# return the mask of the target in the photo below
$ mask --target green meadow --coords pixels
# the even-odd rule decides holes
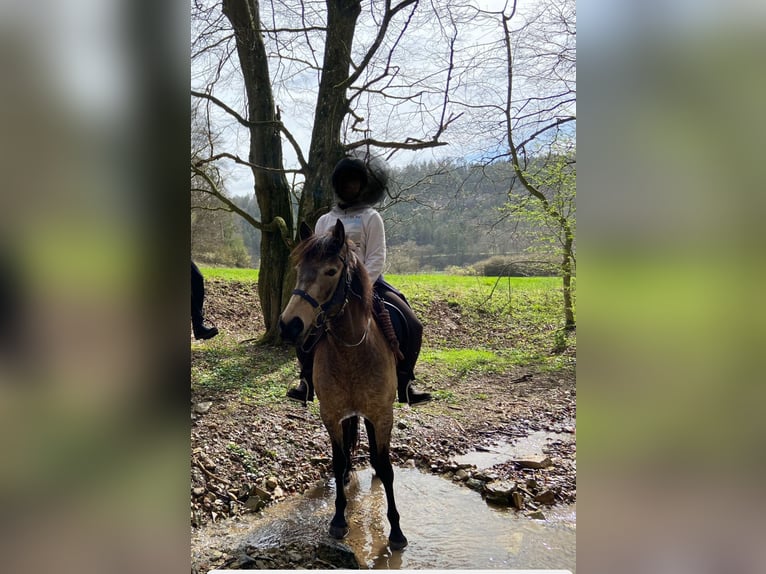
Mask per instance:
[[[508,375],[523,370],[544,371],[573,370],[576,334],[563,332],[561,279],[557,277],[506,278],[454,276],[439,274],[421,275],[387,275],[386,279],[404,293],[424,325],[424,341],[416,371],[419,382],[433,389],[459,386],[461,381]],[[243,400],[260,404],[285,400],[286,388],[297,380],[298,367],[291,347],[265,347],[252,343],[243,345],[235,334],[223,333],[210,341],[192,344],[192,386],[200,390],[238,393]],[[201,267],[206,279],[255,284],[258,278],[258,270]],[[436,392],[436,397],[451,403],[459,393],[447,390]]]

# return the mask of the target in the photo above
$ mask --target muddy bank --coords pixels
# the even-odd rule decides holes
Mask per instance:
[[[569,367],[553,372],[541,372],[528,368],[511,368],[503,374],[467,373],[458,380],[435,381],[416,369],[420,386],[449,397],[414,407],[397,405],[391,451],[395,466],[413,467],[487,494],[487,485],[505,482],[516,486],[517,497],[508,496],[508,505],[521,505],[524,515],[576,501],[576,448],[574,439],[576,407],[574,360]],[[292,499],[330,476],[330,445],[314,404],[308,408],[279,396],[266,403],[243,401],[237,390],[193,386],[191,412],[191,484],[190,499],[192,528],[259,512],[280,501]],[[205,347],[223,341],[256,351],[255,342],[249,341],[262,331],[255,284],[210,281],[207,286],[207,315],[221,329],[221,339],[202,343],[192,342],[192,367],[203,360]],[[506,460],[484,469],[456,464],[453,457],[473,451],[492,449],[499,443],[511,444],[538,431],[550,431],[561,438],[545,442],[544,453],[549,460],[540,468],[532,468],[515,460]],[[437,341],[446,337],[470,344],[492,345],[493,325],[476,325],[476,316],[469,322],[453,305],[432,305],[423,318],[426,341]],[[294,567],[327,568],[327,560],[318,554],[318,545],[302,546],[253,558],[227,564],[228,568],[290,568]],[[367,466],[366,445],[362,439],[355,463],[358,468]],[[234,557],[220,556],[210,564],[220,567]],[[498,331],[496,345],[507,345],[506,334]],[[282,360],[291,360],[292,350],[283,349]],[[482,336],[478,343],[471,338]]]

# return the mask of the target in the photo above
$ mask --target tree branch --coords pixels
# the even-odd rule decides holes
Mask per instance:
[[[394,16],[400,11],[414,3],[416,8],[419,0],[404,0],[394,7],[391,7],[391,0],[385,0],[385,13],[376,37],[373,43],[358,66],[355,67],[355,70],[344,83],[346,87],[351,86],[361,75],[372,59],[384,40],[390,23]]]
[[[238,206],[230,199],[226,197],[205,171],[192,164],[191,169],[194,174],[204,179],[210,187],[207,189],[199,189],[212,195],[222,202],[232,211],[236,213],[256,228],[263,232],[279,232],[283,240],[288,247],[292,248],[294,244],[285,221],[282,217],[277,216],[269,223],[265,224],[252,217],[249,213]]]

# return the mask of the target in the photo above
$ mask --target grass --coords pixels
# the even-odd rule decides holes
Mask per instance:
[[[294,382],[297,372],[297,365],[293,349],[227,343],[224,341],[204,346],[195,347],[192,352],[192,362],[191,377],[192,386],[202,391],[206,390],[215,393],[238,393],[244,402],[256,404],[269,404],[278,400],[286,400],[285,393],[290,383]]]
[[[541,371],[554,371],[573,367],[573,357],[551,351],[575,345],[576,334],[562,332],[563,320],[560,277],[511,278],[472,277],[441,275],[388,275],[387,280],[402,291],[424,323],[445,320],[445,314],[461,323],[461,336],[456,336],[436,325],[430,325],[432,336],[425,340],[416,372],[424,382],[451,380],[456,382],[469,377],[501,374],[526,367]],[[236,344],[232,339],[221,337],[192,348],[192,384],[197,390],[218,393],[237,393],[243,402],[265,404],[286,401],[285,393],[288,387],[297,381],[298,368],[293,349]],[[230,281],[256,282],[258,270],[202,267],[204,277]],[[457,399],[447,390],[439,398],[449,403]],[[442,314],[433,314],[434,306],[442,310]]]
[[[259,269],[226,268],[208,267],[200,267],[200,269],[206,279],[218,279],[226,281],[256,282],[258,281]]]

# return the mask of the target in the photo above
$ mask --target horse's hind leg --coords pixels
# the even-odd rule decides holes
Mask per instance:
[[[374,427],[370,421],[366,419],[364,419],[366,429],[370,448],[369,447],[370,462],[372,466],[376,473],[378,473],[378,464],[376,440]]]
[[[370,444],[371,462],[384,487],[387,501],[387,517],[391,526],[391,532],[389,536],[389,545],[392,550],[399,550],[405,548],[408,542],[400,527],[400,519],[395,502],[393,488],[394,474],[389,452],[389,441],[376,436],[375,427],[369,421],[365,421],[368,436]]]
[[[345,486],[350,482],[350,473],[352,469],[352,453],[355,445],[358,439],[358,417],[355,416],[342,420],[343,436],[343,451],[346,461],[346,467],[344,472],[343,483]]]
[[[348,532],[348,525],[345,518],[345,511],[347,503],[344,487],[344,480],[347,464],[343,446],[336,438],[332,438],[333,468],[336,486],[335,514],[330,524],[329,533],[333,538],[340,539],[344,538]]]

